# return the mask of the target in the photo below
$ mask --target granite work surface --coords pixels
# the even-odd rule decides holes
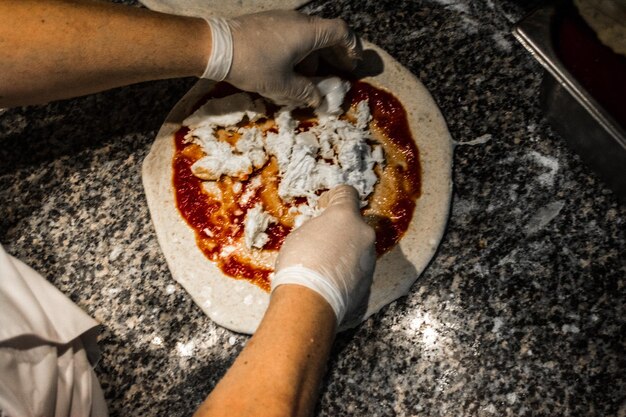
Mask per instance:
[[[304,10],[327,17],[342,16],[360,35],[384,48],[422,80],[441,108],[456,142],[453,205],[448,228],[436,257],[405,298],[398,300],[357,328],[338,337],[321,393],[317,415],[426,416],[626,416],[626,367],[624,351],[626,283],[626,210],[606,187],[544,122],[538,103],[541,69],[510,35],[512,25],[528,11],[531,4],[496,0],[315,1]],[[100,341],[103,357],[96,369],[113,416],[189,416],[228,368],[248,338],[216,327],[171,278],[150,221],[140,177],[141,164],[167,112],[194,83],[191,78],[142,84],[48,105],[9,109],[0,113],[0,240],[7,251],[30,264],[104,326]]]

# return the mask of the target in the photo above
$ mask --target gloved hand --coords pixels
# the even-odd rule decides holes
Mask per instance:
[[[318,107],[322,99],[319,92],[311,80],[294,72],[294,67],[314,52],[318,53],[332,65],[342,70],[352,70],[361,55],[361,45],[357,38],[342,19],[323,19],[318,17],[305,15],[295,11],[277,10],[241,16],[233,19],[211,18],[206,19],[211,28],[212,38],[212,51],[203,77],[219,81],[224,80],[245,91],[257,92],[279,104],[306,105],[314,108]]]
[[[279,253],[276,263],[275,274],[272,280],[272,291],[280,285],[293,284],[305,286],[320,294],[332,307],[337,317],[338,325],[364,303],[370,288],[376,259],[374,244],[375,240],[374,230],[364,222],[360,213],[358,194],[354,188],[346,185],[341,185],[326,193],[320,200],[320,206],[327,206],[321,215],[306,222],[287,237]]]

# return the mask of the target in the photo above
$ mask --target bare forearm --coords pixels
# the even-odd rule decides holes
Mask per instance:
[[[210,53],[210,31],[203,19],[165,15],[147,10],[88,0],[79,1],[57,0],[2,0],[0,6],[0,107],[39,103],[91,93],[115,87],[148,80],[187,76],[201,75]]]
[[[316,403],[318,387],[324,372],[331,346],[334,339],[336,318],[331,308],[320,296],[304,287],[292,285],[284,285],[274,291],[269,308],[256,334],[252,337],[231,368],[197,412],[196,417],[237,415],[238,416],[268,416],[289,415],[306,416],[311,414]]]

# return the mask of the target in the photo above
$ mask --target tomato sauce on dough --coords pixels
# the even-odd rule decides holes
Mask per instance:
[[[272,224],[266,230],[269,240],[261,252],[277,252],[292,228],[288,213],[289,205],[282,202],[277,195],[278,173],[275,161],[272,156],[266,165],[252,174],[250,178],[243,180],[238,193],[233,193],[235,180],[225,176],[216,183],[221,195],[221,199],[206,191],[201,180],[192,173],[191,166],[204,155],[199,146],[188,142],[184,138],[189,130],[183,126],[174,134],[175,152],[173,160],[173,182],[178,210],[187,223],[195,232],[197,245],[207,258],[214,262],[227,275],[235,278],[248,280],[266,291],[270,289],[270,276],[273,270],[269,265],[261,265],[253,259],[236,255],[233,244],[243,239],[245,213],[257,203],[263,201],[265,208],[280,221]],[[345,101],[352,106],[363,100],[368,100],[372,119],[370,129],[375,137],[383,146],[386,162],[384,168],[376,167],[379,180],[362,213],[365,219],[376,231],[376,248],[379,256],[390,250],[401,238],[409,227],[421,187],[421,172],[418,150],[412,137],[405,110],[397,98],[388,92],[361,81],[354,81]],[[238,91],[224,82],[219,84],[193,108],[198,109],[207,99],[224,97]],[[304,118],[298,127],[300,131],[308,130],[315,121]],[[251,179],[260,175],[261,187],[253,187]],[[275,130],[272,123],[266,122],[262,128],[265,132]]]

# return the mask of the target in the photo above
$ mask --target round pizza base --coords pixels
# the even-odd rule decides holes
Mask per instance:
[[[209,0],[140,0],[140,2],[150,9],[156,11],[171,14],[198,17],[209,17],[215,15],[225,17],[233,17],[246,14],[278,9],[295,9],[304,5],[311,0],[243,0],[231,1]]]
[[[382,59],[383,70],[380,74],[363,78],[364,81],[390,92],[400,100],[406,110],[410,127],[419,152],[422,174],[421,194],[417,201],[413,217],[408,229],[398,245],[378,260],[366,312],[342,326],[342,330],[357,325],[389,303],[406,294],[432,258],[443,235],[450,207],[452,184],[451,180],[453,145],[444,119],[426,88],[410,72],[377,46],[364,41],[365,58],[358,72],[367,73],[379,66]],[[217,324],[237,332],[253,334],[260,322],[269,303],[269,294],[247,281],[226,276],[215,264],[207,259],[197,246],[194,232],[180,215],[175,202],[172,161],[175,149],[173,134],[181,127],[182,120],[190,114],[194,105],[212,88],[213,82],[201,79],[177,104],[168,116],[143,164],[143,183],[149,208],[158,239],[174,279],[184,287],[199,307]]]

